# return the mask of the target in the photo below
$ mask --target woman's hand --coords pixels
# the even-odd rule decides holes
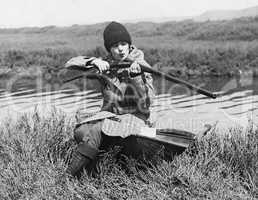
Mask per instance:
[[[110,66],[108,62],[98,58],[94,59],[92,62],[91,60],[91,64],[97,67],[100,73],[102,73],[108,71],[110,68]]]
[[[140,66],[137,62],[133,62],[128,70],[130,74],[134,75],[138,75],[141,74],[142,71]]]
[[[67,64],[66,62],[65,66],[67,68],[75,66],[85,67],[87,62],[88,62],[90,58],[83,56],[79,56],[71,58],[68,62],[67,60]]]

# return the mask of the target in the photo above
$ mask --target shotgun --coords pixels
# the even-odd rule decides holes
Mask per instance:
[[[160,76],[158,77],[163,77],[167,80],[175,83],[183,85],[190,89],[195,91],[206,96],[214,99],[217,98],[217,94],[215,94],[209,91],[194,85],[188,82],[183,80],[164,73],[151,68],[147,66],[141,65],[140,66],[142,71],[145,72],[150,73],[153,75]],[[130,67],[131,63],[129,62],[112,62],[114,63],[110,63],[110,70],[116,70],[120,68],[126,68]],[[92,72],[92,70],[93,68],[96,73],[96,67],[88,68],[82,66],[72,65],[73,66],[69,66],[68,69],[77,70],[79,70],[85,72]],[[91,73],[88,74],[80,75],[64,81],[64,83],[66,83],[80,78],[87,77],[91,77],[95,76]],[[95,77],[97,77],[96,74]]]

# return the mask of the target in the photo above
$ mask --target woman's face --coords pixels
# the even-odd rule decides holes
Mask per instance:
[[[129,44],[126,42],[120,42],[116,44],[111,47],[110,51],[113,58],[118,61],[122,61],[126,59],[129,54]]]

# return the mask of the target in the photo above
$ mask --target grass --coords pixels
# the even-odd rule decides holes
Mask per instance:
[[[144,50],[146,60],[153,66],[164,71],[170,71],[178,76],[205,76],[209,75],[222,76],[228,76],[239,75],[240,71],[257,76],[258,72],[256,68],[258,61],[257,57],[258,41],[258,18],[245,18],[226,21],[218,21],[196,22],[189,20],[178,22],[154,23],[146,22],[125,24],[132,36],[133,44]],[[106,54],[103,44],[103,31],[107,23],[100,23],[92,25],[76,25],[69,27],[58,27],[52,26],[37,28],[0,29],[0,75],[5,76],[19,73],[19,71],[25,72],[38,66],[37,69],[54,68],[63,68],[68,59],[77,55],[81,55],[94,56],[98,57]]]
[[[258,132],[251,129],[244,133],[240,130],[232,130],[230,136],[221,136],[217,133],[213,132],[197,141],[193,146],[172,160],[164,160],[161,151],[155,156],[155,163],[145,161],[137,162],[133,159],[125,158],[123,166],[117,159],[115,155],[119,153],[119,148],[115,148],[109,152],[103,153],[97,164],[98,173],[93,176],[88,176],[85,172],[80,180],[70,177],[65,171],[75,144],[71,139],[74,121],[59,111],[55,110],[48,116],[42,116],[36,111],[30,114],[25,114],[16,121],[8,120],[2,123],[0,137],[0,199],[100,199],[249,199],[258,199]]]

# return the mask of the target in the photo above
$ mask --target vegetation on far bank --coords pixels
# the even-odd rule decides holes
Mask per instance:
[[[156,163],[150,163],[146,160],[138,161],[128,158],[123,160],[123,166],[116,156],[120,151],[116,147],[112,151],[101,154],[97,164],[98,172],[94,177],[86,174],[79,180],[69,176],[65,171],[75,144],[71,139],[74,122],[58,111],[53,111],[50,115],[42,117],[38,112],[24,115],[16,121],[8,120],[1,125],[0,144],[0,198],[4,200],[15,199],[217,199],[249,199],[258,199],[258,156],[258,132],[251,129],[246,132],[239,130],[231,130],[231,136],[223,136],[213,132],[197,141],[193,146],[172,160],[164,160],[162,150],[155,156]]]
[[[234,75],[240,71],[249,71],[255,75],[258,75],[258,17],[252,18],[241,18],[228,21],[217,21],[195,22],[188,20],[181,22],[154,23],[146,22],[126,25],[132,35],[134,44],[145,51],[146,60],[159,69],[166,71],[170,71],[179,75],[214,75],[218,76],[225,75]],[[3,71],[11,70],[22,67],[24,69],[35,66],[60,67],[70,58],[77,55],[84,55],[105,56],[106,52],[103,47],[102,32],[107,23],[83,26],[75,25],[71,27],[56,27],[52,26],[40,28],[0,29],[0,65]]]

